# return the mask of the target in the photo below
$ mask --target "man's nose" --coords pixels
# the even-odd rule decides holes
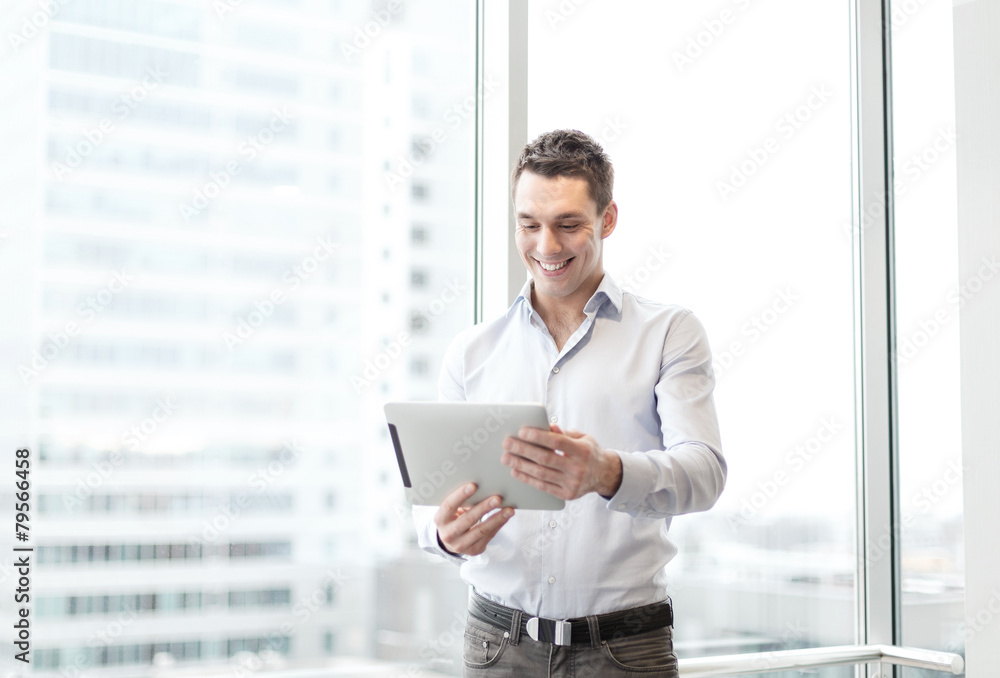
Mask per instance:
[[[546,255],[557,253],[562,249],[557,227],[542,227],[539,238],[538,247],[539,253]]]

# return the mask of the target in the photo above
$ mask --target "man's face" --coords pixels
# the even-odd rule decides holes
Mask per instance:
[[[519,253],[534,282],[535,294],[549,298],[538,301],[555,301],[559,303],[585,303],[596,289],[604,275],[602,257],[602,240],[613,232],[617,217],[617,206],[613,201],[601,212],[589,194],[587,181],[581,177],[565,176],[547,177],[525,171],[519,178],[514,197],[516,217],[516,242]]]

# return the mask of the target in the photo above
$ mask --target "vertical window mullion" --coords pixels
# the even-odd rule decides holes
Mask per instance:
[[[481,2],[478,7],[477,46],[477,87],[490,87],[490,97],[478,97],[477,122],[476,279],[476,321],[501,315],[513,300],[527,278],[514,243],[513,231],[514,215],[509,193],[509,174],[512,164],[527,141],[528,0],[512,0],[508,3]]]
[[[858,641],[863,644],[898,644],[900,637],[900,540],[894,349],[895,339],[893,253],[892,184],[891,87],[889,63],[889,0],[858,0],[853,6],[852,36],[855,155],[854,168],[854,237],[858,486]]]

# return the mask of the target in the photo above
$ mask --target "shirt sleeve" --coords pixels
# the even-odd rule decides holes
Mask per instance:
[[[622,481],[618,491],[609,501],[609,508],[639,517],[655,518],[707,510],[715,504],[725,485],[728,466],[723,456],[713,393],[715,382],[710,348],[704,326],[689,312],[668,332],[664,342],[658,381],[654,389],[664,446],[664,450],[632,451],[613,450],[622,460]]]
[[[464,385],[464,344],[463,335],[461,334],[453,340],[445,354],[438,385],[439,401],[466,401]],[[418,544],[424,551],[438,555],[457,564],[461,564],[466,560],[465,556],[453,554],[445,550],[440,543],[436,526],[432,520],[438,507],[414,505],[411,510],[416,530]]]

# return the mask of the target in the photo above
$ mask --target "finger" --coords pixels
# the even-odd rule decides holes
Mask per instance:
[[[478,521],[467,530],[458,535],[452,540],[446,541],[444,537],[440,538],[451,552],[474,556],[482,553],[493,538],[514,514],[514,509],[508,507],[496,512],[485,520]]]
[[[514,509],[509,508],[498,512],[488,520],[481,524],[480,530],[483,536],[477,541],[470,545],[467,549],[470,555],[477,555],[483,553],[488,545],[514,514]]]
[[[558,470],[562,469],[564,462],[564,456],[561,451],[547,445],[534,442],[530,442],[520,438],[506,438],[502,448],[509,454],[527,459],[537,464]],[[506,454],[500,461],[510,467],[510,458]],[[545,435],[554,435],[546,432]],[[569,439],[562,438],[568,442]]]
[[[447,544],[458,543],[467,532],[474,529],[488,512],[501,507],[501,497],[493,495],[473,506],[468,508],[459,515],[453,515],[443,523],[438,524],[438,530],[442,540]]]
[[[516,440],[520,440],[554,451],[565,451],[565,446],[573,440],[567,436],[561,431],[547,431],[531,427],[525,427],[519,430]]]
[[[464,548],[473,555],[482,553],[500,530],[514,515],[514,509],[508,506],[496,512],[485,520],[479,522],[464,534],[468,541]]]
[[[512,475],[516,479],[526,482],[522,477],[529,477],[549,484],[559,484],[560,479],[565,476],[566,470],[562,468],[557,468],[553,465],[537,463],[528,457],[512,453],[503,456],[501,461],[511,469]],[[544,453],[549,459],[554,455],[551,451],[545,449]]]
[[[562,499],[568,499],[568,494],[560,484],[539,478],[535,475],[512,469],[511,474],[515,479],[542,491]]]
[[[465,502],[476,490],[476,485],[473,483],[468,483],[457,489],[445,497],[434,517],[434,522],[439,528],[454,519],[456,515],[460,510]]]

